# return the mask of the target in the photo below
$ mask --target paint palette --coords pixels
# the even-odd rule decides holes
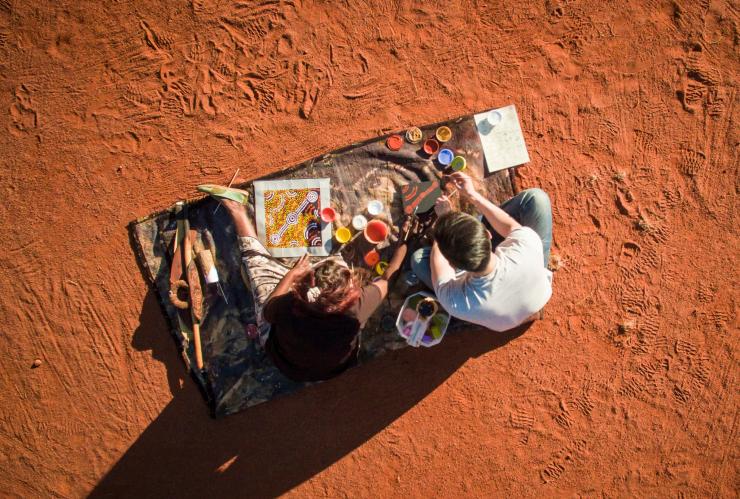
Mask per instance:
[[[450,317],[432,294],[425,292],[419,292],[407,297],[400,311],[396,321],[396,327],[399,335],[405,339],[409,345],[431,347],[441,342],[445,334],[450,321]],[[419,312],[430,306],[436,312],[428,318],[422,317]]]

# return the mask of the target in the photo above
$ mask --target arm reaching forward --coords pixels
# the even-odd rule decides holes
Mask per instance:
[[[486,219],[496,232],[505,238],[515,229],[521,227],[519,223],[509,215],[482,195],[476,191],[472,180],[470,176],[461,172],[456,172],[450,175],[450,177],[460,191],[475,205],[478,210]]]

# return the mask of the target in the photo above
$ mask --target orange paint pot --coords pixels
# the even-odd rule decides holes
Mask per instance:
[[[372,244],[378,244],[384,241],[388,237],[389,233],[389,228],[387,224],[380,220],[375,219],[370,221],[367,225],[364,230],[364,235],[368,242]]]
[[[380,256],[378,252],[374,249],[372,249],[364,255],[364,262],[370,267],[372,267],[376,265],[380,260]]]

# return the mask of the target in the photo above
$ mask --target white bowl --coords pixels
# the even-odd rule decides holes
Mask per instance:
[[[372,216],[376,216],[382,213],[384,207],[382,202],[378,200],[370,200],[367,205],[367,212]]]
[[[352,220],[352,225],[354,229],[359,231],[364,229],[367,225],[367,220],[365,216],[361,215],[356,215]]]

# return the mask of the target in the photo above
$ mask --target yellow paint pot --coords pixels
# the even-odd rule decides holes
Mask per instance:
[[[389,264],[385,261],[379,261],[375,266],[375,272],[380,276],[382,276],[385,272]]]
[[[336,240],[341,244],[348,242],[351,238],[351,233],[349,229],[345,227],[341,227],[336,230],[334,235]]]

